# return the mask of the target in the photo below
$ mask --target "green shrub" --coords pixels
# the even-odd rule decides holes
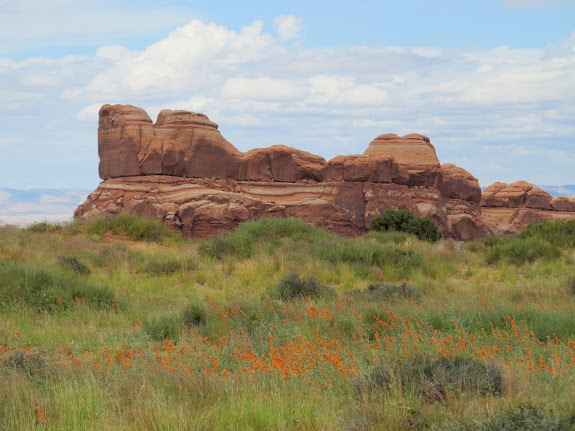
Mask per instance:
[[[419,299],[419,292],[412,286],[411,286],[404,283],[400,285],[388,284],[371,284],[361,293],[361,297],[374,302],[394,301],[400,299]]]
[[[561,253],[560,249],[556,246],[544,240],[537,238],[524,238],[513,237],[498,242],[487,251],[487,263],[491,264],[502,261],[517,264],[529,263],[541,259],[553,259],[559,257]]]
[[[493,363],[488,363],[469,357],[460,356],[432,358],[428,356],[417,355],[410,357],[406,362],[396,362],[392,365],[380,364],[374,368],[372,372],[365,381],[360,384],[359,390],[363,391],[367,390],[372,391],[378,388],[388,390],[400,384],[401,390],[417,394],[427,401],[432,402],[445,400],[448,391],[454,391],[457,395],[465,392],[501,396],[503,391],[503,376],[500,368]]]
[[[74,275],[67,276],[54,273],[44,268],[15,261],[0,259],[0,304],[18,304],[30,306],[39,310],[53,310],[70,308],[75,300],[83,300],[86,304],[98,307],[104,307],[112,305],[114,298],[114,294],[108,287],[89,284]]]
[[[453,431],[555,431],[575,430],[575,414],[559,415],[544,407],[528,404],[523,404],[511,410],[492,416],[480,421],[477,420],[467,421],[457,424],[444,424],[432,428],[432,430]]]
[[[292,272],[277,284],[274,296],[278,299],[283,300],[292,300],[292,299],[309,297],[314,298],[327,297],[331,297],[335,296],[335,291],[331,287],[323,285],[316,277],[312,276],[307,280],[303,278],[300,279],[298,275]]]
[[[103,236],[107,231],[117,235],[125,235],[133,240],[142,240],[150,242],[160,242],[165,239],[172,238],[177,238],[177,234],[172,231],[158,219],[141,217],[134,214],[124,214],[111,218],[100,218],[94,219],[89,223],[88,234],[92,236]]]
[[[568,282],[568,286],[569,290],[572,294],[575,294],[575,278],[571,278]]]
[[[310,243],[320,238],[336,236],[320,228],[314,226],[300,219],[292,218],[262,218],[256,221],[242,223],[232,232],[220,234],[208,239],[199,246],[200,253],[215,259],[221,259],[226,256],[244,259],[251,257],[255,252],[258,245],[273,249],[279,247],[281,239],[288,238],[294,241],[304,241]]]
[[[316,241],[312,246],[310,252],[316,257],[322,260],[335,264],[339,264],[343,263],[363,265],[367,267],[381,267],[387,265],[414,267],[418,267],[422,265],[424,260],[422,254],[409,250],[404,250],[393,245],[389,244],[380,244],[373,242],[357,239],[353,240],[335,237],[323,239]]]
[[[384,212],[383,216],[376,216],[370,224],[370,229],[378,231],[392,231],[407,232],[409,223],[415,218],[408,210],[397,210],[391,209]]]
[[[91,274],[91,270],[84,264],[74,256],[65,256],[61,255],[57,257],[57,261],[60,267],[70,270],[77,274],[83,275],[87,275]]]
[[[62,230],[63,226],[61,223],[38,222],[27,226],[26,230],[37,233],[49,233],[58,232]]]
[[[382,232],[387,230],[386,225],[381,215],[378,215],[371,221],[370,226],[370,231],[375,231]]]
[[[560,247],[575,247],[575,220],[563,221],[555,220],[557,221],[546,221],[539,223],[530,225],[519,234],[520,238],[535,238],[543,240]]]
[[[204,326],[207,322],[208,318],[208,313],[204,305],[199,303],[194,302],[190,304],[183,310],[182,315],[182,319],[185,327],[189,328],[190,327]]]
[[[200,244],[199,249],[200,254],[219,260],[227,256],[243,259],[251,257],[254,252],[254,242],[253,238],[248,236],[243,232],[239,232],[229,233],[223,233],[207,239],[202,243]]]
[[[196,266],[189,260],[182,260],[178,258],[168,257],[156,258],[158,257],[151,257],[141,264],[138,270],[140,272],[158,276],[165,276],[192,269]]]
[[[143,325],[144,330],[152,339],[156,341],[170,340],[177,342],[179,339],[183,325],[182,317],[179,315],[164,315],[151,320],[145,321]]]
[[[442,234],[438,229],[435,223],[428,217],[415,218],[408,210],[395,210],[391,209],[384,212],[383,217],[378,215],[374,218],[370,224],[371,231],[391,231],[406,232],[418,237],[418,239],[434,242],[440,239]]]
[[[442,236],[442,232],[440,232],[435,223],[428,217],[424,217],[420,218],[416,218],[410,221],[407,227],[407,232],[412,234],[418,237],[418,239],[427,241],[432,242],[439,240]]]
[[[85,300],[87,304],[91,305],[98,308],[105,308],[115,304],[115,296],[113,291],[107,286],[84,284],[79,283],[71,292],[71,295],[74,300]]]
[[[13,351],[9,351],[4,353],[0,359],[0,368],[7,368],[20,371],[30,376],[46,373],[47,369],[46,362],[42,356],[36,353],[29,351],[25,352],[21,350],[17,350]]]

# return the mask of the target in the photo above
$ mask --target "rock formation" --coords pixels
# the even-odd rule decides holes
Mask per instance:
[[[463,169],[451,164],[440,164],[429,138],[416,134],[401,137],[391,134],[382,135],[373,140],[362,155],[337,156],[329,161],[310,153],[283,146],[277,146],[240,152],[219,133],[218,126],[205,115],[186,111],[162,110],[155,125],[144,110],[128,105],[103,105],[99,115],[98,146],[102,183],[75,212],[75,217],[83,219],[129,212],[158,218],[187,236],[203,236],[231,229],[239,223],[265,216],[297,217],[344,235],[365,233],[372,219],[388,209],[407,209],[417,216],[429,216],[448,237],[465,240],[493,232],[499,233],[498,223],[508,216],[497,212],[520,208],[531,214],[535,211],[557,214],[575,210],[575,203],[566,198],[549,199],[545,192],[523,182],[511,184],[495,183],[482,194],[477,179]],[[517,229],[534,215],[515,217],[502,230]]]
[[[575,198],[560,197],[554,198],[547,192],[524,181],[519,181],[511,184],[496,182],[485,189],[481,196],[481,221],[492,234],[498,235],[515,233],[525,228],[528,224],[541,222],[547,220],[564,220],[575,219]]]

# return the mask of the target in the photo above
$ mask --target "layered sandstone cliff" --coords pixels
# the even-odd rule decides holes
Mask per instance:
[[[103,183],[76,209],[75,216],[83,219],[129,212],[158,218],[187,236],[203,236],[231,229],[239,223],[265,216],[297,217],[344,235],[353,235],[365,232],[373,218],[388,209],[407,209],[417,216],[428,216],[437,223],[445,236],[465,240],[497,231],[493,222],[482,213],[482,208],[500,208],[494,202],[504,202],[503,196],[483,199],[477,179],[463,169],[451,164],[440,164],[429,138],[416,134],[401,137],[391,134],[382,135],[373,140],[363,154],[336,157],[328,161],[319,156],[284,146],[276,146],[241,152],[222,136],[217,125],[205,115],[186,111],[161,111],[155,125],[144,110],[128,105],[104,105],[100,111],[98,135],[99,169]],[[570,201],[557,200],[557,205],[544,208],[546,200],[538,190],[530,190],[529,199],[508,198],[509,205],[521,204],[538,205],[538,210],[556,213],[572,207]],[[521,221],[510,223],[517,228]]]

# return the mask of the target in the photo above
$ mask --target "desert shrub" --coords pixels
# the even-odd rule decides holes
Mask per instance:
[[[571,311],[559,310],[549,310],[544,312],[540,309],[534,308],[527,308],[526,312],[519,314],[516,318],[518,322],[523,324],[531,330],[536,338],[542,341],[547,341],[551,339],[558,338],[564,340],[572,339],[575,335],[575,320]]]
[[[314,226],[300,219],[292,218],[262,218],[256,221],[242,223],[232,232],[220,234],[208,239],[199,246],[200,253],[215,259],[222,259],[225,255],[242,259],[251,257],[255,253],[257,245],[266,246],[269,250],[279,247],[281,239],[288,238],[294,241],[301,241],[312,242],[316,239],[325,237],[336,236],[320,228]]]
[[[177,342],[179,339],[183,325],[182,316],[178,315],[164,315],[153,319],[145,321],[143,325],[143,329],[150,337],[152,339],[156,341],[170,340]]]
[[[394,231],[410,233],[418,237],[419,239],[434,242],[441,238],[442,234],[438,229],[435,223],[428,217],[415,218],[408,210],[395,210],[391,209],[384,212],[383,216],[376,216],[370,224],[371,231]]]
[[[373,231],[386,231],[386,225],[381,215],[377,215],[370,223],[370,230]]]
[[[280,281],[277,285],[273,296],[281,300],[292,300],[292,299],[309,297],[314,298],[327,297],[331,297],[335,296],[335,291],[331,287],[323,285],[316,277],[312,276],[307,280],[304,278],[300,278],[296,273],[292,272]]]
[[[71,291],[71,295],[74,300],[85,300],[87,304],[100,308],[105,308],[114,305],[120,305],[115,300],[114,292],[107,286],[78,283],[75,288]]]
[[[160,242],[165,239],[172,238],[177,238],[177,234],[172,231],[158,219],[141,217],[134,214],[124,214],[111,218],[100,218],[94,219],[90,222],[88,230],[88,235],[102,236],[108,232],[118,235],[125,235],[133,240],[141,240],[151,242]]]
[[[199,250],[200,254],[219,260],[227,256],[243,259],[251,257],[254,252],[254,239],[242,233],[231,232],[229,233],[223,233],[207,239],[199,245]]]
[[[557,221],[546,221],[539,223],[530,225],[519,234],[519,238],[535,238],[546,241],[554,245],[561,247],[575,247],[575,220],[563,221],[555,220]]]
[[[560,249],[556,246],[542,239],[532,237],[524,239],[516,237],[505,239],[488,249],[486,258],[488,264],[491,264],[503,261],[515,264],[520,264],[532,262],[541,259],[553,259],[559,257],[561,253]]]
[[[409,223],[415,218],[408,210],[397,210],[391,209],[384,212],[383,216],[376,216],[370,224],[370,229],[378,231],[392,231],[407,232]]]
[[[442,357],[434,359],[428,356],[416,355],[403,362],[397,362],[392,365],[386,364],[380,364],[376,366],[366,380],[360,383],[359,391],[379,389],[389,390],[396,385],[400,385],[402,390],[420,395],[426,401],[444,401],[449,390],[457,394],[466,393],[490,394],[497,396],[503,395],[503,376],[499,367],[493,363],[486,363],[477,359],[462,356]]]
[[[87,275],[91,274],[91,270],[77,258],[74,256],[67,256],[61,255],[57,257],[57,262],[59,266],[63,268],[71,271],[77,274],[83,275]]]
[[[170,275],[179,272],[194,269],[195,266],[191,260],[182,260],[178,258],[168,257],[151,257],[143,262],[138,269],[139,272],[145,273],[157,276],[161,276]]]
[[[322,260],[335,264],[346,263],[363,265],[369,267],[381,267],[385,265],[390,265],[410,267],[419,267],[423,265],[424,261],[422,254],[409,250],[404,250],[390,244],[380,244],[369,241],[354,240],[339,238],[326,238],[326,239],[315,241],[309,253]]]
[[[399,285],[391,284],[371,284],[358,296],[373,302],[394,301],[401,299],[419,299],[419,292],[412,286],[411,286],[404,283]]]
[[[92,264],[97,267],[115,267],[122,264],[128,265],[131,267],[139,268],[145,260],[145,255],[140,252],[128,249],[122,245],[116,243],[114,246],[102,249],[96,254],[90,256],[89,258]]]
[[[30,376],[46,373],[47,369],[45,360],[40,354],[29,351],[16,350],[5,352],[0,359],[0,368],[6,368],[20,371]]]
[[[208,319],[208,311],[204,305],[196,302],[191,302],[182,312],[182,319],[185,327],[192,327],[203,326],[207,323]]]
[[[432,242],[439,240],[442,236],[442,232],[440,232],[435,223],[428,217],[422,217],[411,220],[407,226],[407,232],[412,234],[418,237],[418,239],[427,241]]]
[[[58,232],[62,230],[63,226],[61,223],[38,222],[30,225],[25,229],[28,231],[38,233],[47,233]]]
[[[558,431],[571,430],[575,429],[575,416],[573,413],[564,415],[559,415],[544,407],[530,404],[523,404],[513,409],[488,417],[484,420],[474,420],[456,424],[443,424],[432,428],[432,430],[455,431],[544,431]]]
[[[52,310],[69,308],[77,300],[84,300],[86,304],[98,307],[111,306],[114,299],[114,294],[108,287],[89,284],[73,275],[63,275],[52,272],[44,268],[16,261],[0,259],[0,304],[18,304],[30,306],[39,310]]]

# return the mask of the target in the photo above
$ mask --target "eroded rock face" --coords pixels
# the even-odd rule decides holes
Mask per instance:
[[[169,225],[182,232],[185,236],[200,237],[229,230],[242,222],[266,216],[296,217],[346,236],[352,236],[366,232],[370,221],[377,215],[390,208],[406,209],[418,216],[430,216],[442,229],[449,231],[445,202],[437,189],[410,188],[405,185],[365,182],[297,183],[250,181],[237,182],[229,179],[196,179],[159,175],[126,177],[104,180],[76,211],[75,216],[84,219],[96,216],[115,215],[124,212],[134,212],[144,216],[161,218]]]
[[[372,157],[392,157],[397,164],[403,167],[407,170],[407,176],[405,180],[405,184],[411,187],[417,186],[424,187],[438,188],[441,182],[440,165],[435,150],[428,137],[417,134],[411,134],[403,137],[393,134],[385,134],[379,136],[370,143],[363,156]]]
[[[405,209],[417,216],[429,216],[448,237],[465,240],[491,233],[505,233],[522,228],[527,222],[555,216],[575,218],[575,199],[555,198],[525,182],[494,184],[481,193],[477,179],[463,169],[451,164],[440,165],[434,147],[426,136],[415,134],[400,137],[393,134],[382,135],[373,140],[363,154],[340,156],[328,161],[310,153],[283,146],[275,146],[240,152],[219,133],[217,124],[203,114],[177,110],[161,110],[155,125],[143,109],[128,105],[104,105],[100,111],[98,138],[101,184],[75,212],[75,217],[86,218],[132,212],[145,216],[161,218],[166,224],[188,236],[200,237],[232,229],[239,223],[265,216],[297,217],[344,235],[356,235],[367,231],[372,218],[388,209]]]
[[[547,220],[566,220],[575,219],[575,199],[566,197],[553,198],[547,192],[523,180],[510,184],[498,182],[491,185],[484,190],[481,196],[481,221],[491,233],[498,235],[517,233],[531,223],[537,223]],[[574,205],[569,205],[571,199]]]
[[[447,198],[463,200],[479,204],[481,199],[481,189],[478,180],[466,170],[449,163],[441,165],[442,180],[440,189],[443,196]]]

